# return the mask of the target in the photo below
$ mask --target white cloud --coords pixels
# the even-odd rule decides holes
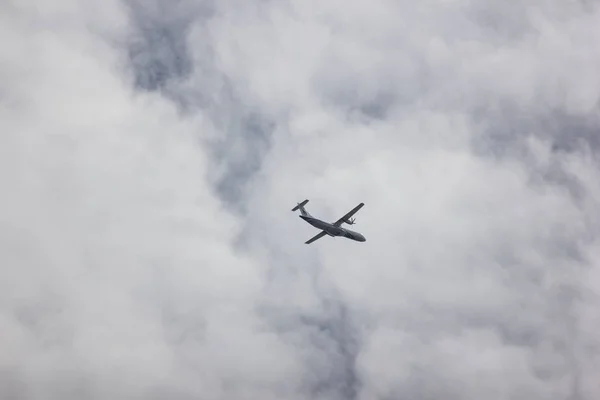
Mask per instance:
[[[363,399],[407,397],[559,399],[569,395],[591,400],[600,393],[595,385],[598,277],[596,148],[599,53],[595,45],[599,11],[550,0],[533,5],[498,2],[380,2],[259,2],[181,3],[177,5],[107,2],[105,7],[64,1],[43,7],[25,3],[1,8],[0,111],[1,196],[0,205],[0,390],[17,399],[52,398],[352,398]],[[288,211],[305,197],[314,213],[333,220],[360,201],[366,202],[355,227],[368,238],[365,244],[326,237],[308,247],[302,243],[316,232]],[[239,199],[217,189],[219,178],[241,188]],[[216,139],[237,147],[217,154],[212,150]],[[253,164],[249,173],[238,172],[239,159]],[[231,213],[231,204],[245,204],[247,212]],[[126,46],[134,41],[137,47],[135,61]],[[577,137],[586,145],[568,146],[571,137]],[[134,25],[132,15],[148,21]],[[248,117],[260,121],[250,129]],[[274,132],[258,132],[271,124]]]

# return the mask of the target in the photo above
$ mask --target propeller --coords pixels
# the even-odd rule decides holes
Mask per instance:
[[[355,218],[351,218],[346,222],[351,225],[355,224]]]

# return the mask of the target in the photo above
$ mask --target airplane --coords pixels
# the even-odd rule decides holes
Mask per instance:
[[[333,223],[329,223],[316,218],[309,214],[304,207],[308,202],[308,198],[293,208],[291,211],[301,210],[299,217],[318,229],[322,229],[322,231],[304,243],[309,244],[327,235],[334,237],[339,236],[361,242],[365,242],[366,240],[364,236],[357,232],[341,227],[344,222],[352,226],[355,222],[355,219],[349,218],[365,205],[362,202],[342,217]]]

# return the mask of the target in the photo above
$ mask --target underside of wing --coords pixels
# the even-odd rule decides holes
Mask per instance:
[[[351,217],[359,210],[365,205],[362,202],[354,208],[342,217],[336,221],[333,225],[338,226],[345,222]]]
[[[307,241],[306,240],[305,244],[309,244],[321,238],[326,235],[326,232],[324,231],[322,231]]]

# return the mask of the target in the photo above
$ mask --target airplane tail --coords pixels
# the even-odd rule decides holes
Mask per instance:
[[[307,216],[311,216],[310,215],[306,210],[304,207],[308,202],[309,200],[307,199],[296,205],[291,211],[301,210],[300,211],[301,215]]]

